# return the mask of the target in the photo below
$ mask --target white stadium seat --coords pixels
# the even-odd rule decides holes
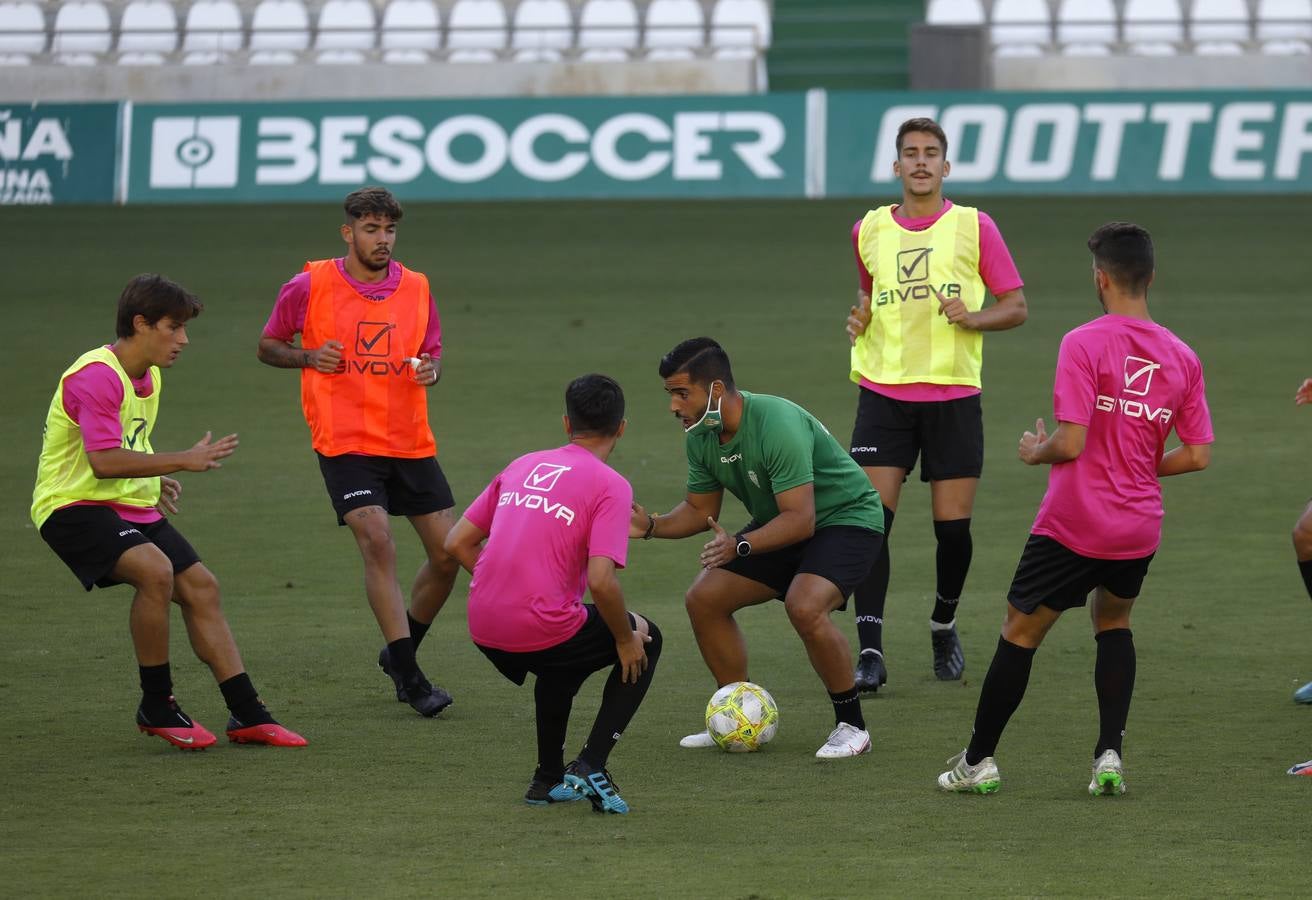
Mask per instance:
[[[1195,44],[1195,51],[1201,54],[1234,53],[1243,53],[1243,44],[1250,39],[1249,14],[1246,0],[1194,0],[1190,13],[1190,38]]]
[[[1110,45],[1117,43],[1116,20],[1116,11],[1111,0],[1062,0],[1057,16],[1056,37],[1064,52],[1071,55],[1106,55],[1110,53]]]
[[[710,41],[717,52],[717,57],[724,58],[725,51],[732,49],[746,50],[750,56],[770,46],[772,35],[770,11],[763,0],[719,0],[712,11]]]
[[[631,0],[588,0],[580,11],[578,42],[582,59],[597,61],[622,61],[628,59],[630,52],[638,46],[638,12]]]
[[[523,0],[515,10],[512,47],[522,51],[543,50],[557,51],[553,53],[516,53],[516,59],[522,61],[551,61],[560,59],[560,50],[569,48],[573,44],[571,11],[564,0]]]
[[[450,12],[448,23],[447,46],[453,51],[449,58],[455,61],[473,62],[480,61],[490,61],[496,58],[494,51],[504,49],[507,41],[507,20],[504,8],[499,0],[457,0]],[[482,52],[474,53],[457,52],[475,49]]]
[[[46,47],[45,22],[40,7],[30,0],[18,0],[18,2],[0,2],[0,57],[8,58],[8,62],[0,64],[20,65],[30,62],[29,54],[41,53]]]
[[[1312,0],[1259,0],[1256,13],[1256,38],[1263,43],[1263,52],[1290,53],[1308,53],[1308,42],[1312,40]]]
[[[95,64],[97,54],[108,52],[111,41],[109,13],[105,5],[97,0],[74,0],[60,6],[55,19],[53,28],[52,49],[61,62],[74,65]]]
[[[440,14],[432,0],[392,0],[384,10],[380,45],[384,50],[385,61],[397,63],[427,62],[430,51],[436,51],[440,44]]]
[[[151,55],[168,54],[177,48],[177,21],[173,5],[165,0],[131,0],[123,11],[120,23],[120,31],[117,48],[124,55],[132,54],[133,62],[120,56],[120,64],[153,64],[148,61]]]
[[[644,43],[648,50],[647,59],[684,59],[693,57],[693,50],[704,46],[704,19],[701,5],[695,0],[653,0],[647,8]]]
[[[373,5],[367,0],[327,0],[319,14],[314,49],[322,51],[347,50],[365,50],[373,47],[376,39],[376,21]],[[350,53],[340,56],[332,55],[327,60],[320,58],[320,62],[343,62],[351,58]]]
[[[186,19],[183,48],[188,54],[183,63],[196,64],[212,64],[223,61],[225,52],[242,49],[243,41],[241,12],[233,0],[198,0],[189,7]]]
[[[1178,0],[1126,0],[1123,13],[1124,23],[1124,38],[1131,46],[1131,52],[1142,55],[1170,55],[1176,53],[1177,45],[1183,38],[1182,14]]]
[[[1033,52],[1051,41],[1049,12],[1046,0],[995,0],[992,10],[991,41],[1000,52],[1005,47],[1011,47],[1010,55],[1037,55]]]
[[[262,0],[254,9],[251,22],[250,50],[249,63],[257,65],[287,65],[295,63],[299,58],[300,53],[308,48],[310,43],[310,21],[308,12],[301,0]]]
[[[926,14],[926,23],[934,25],[964,25],[983,24],[985,20],[984,9],[979,0],[930,0]]]

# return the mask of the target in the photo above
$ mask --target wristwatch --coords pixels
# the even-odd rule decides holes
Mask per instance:
[[[739,533],[736,537],[736,552],[738,557],[746,557],[750,555],[752,548],[751,543],[744,538],[743,534]]]

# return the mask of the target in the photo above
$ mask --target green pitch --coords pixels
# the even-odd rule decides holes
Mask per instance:
[[[373,665],[380,638],[364,603],[360,563],[348,534],[335,525],[299,413],[296,375],[258,364],[255,345],[278,288],[308,258],[338,253],[334,207],[4,210],[0,225],[7,275],[0,582],[0,893],[12,895],[810,897],[979,894],[1294,894],[1306,892],[1311,780],[1285,777],[1285,767],[1312,755],[1312,709],[1295,707],[1290,692],[1312,676],[1312,613],[1295,570],[1288,532],[1312,488],[1307,464],[1312,412],[1292,407],[1294,387],[1312,371],[1312,324],[1305,273],[1307,199],[1115,199],[986,201],[1020,263],[1032,312],[1024,328],[985,339],[987,462],[974,522],[975,558],[960,618],[968,665],[964,685],[933,681],[926,627],[933,587],[933,544],[925,486],[908,484],[899,512],[885,637],[891,682],[864,706],[875,749],[863,759],[822,764],[811,756],[832,726],[829,705],[780,607],[744,611],[754,678],[771,691],[782,710],[779,736],[759,755],[680,751],[712,691],[682,608],[701,541],[635,543],[624,581],[631,607],[651,616],[665,631],[666,651],[648,700],[611,759],[631,816],[600,818],[581,804],[541,809],[520,802],[534,765],[531,692],[503,681],[467,640],[463,577],[419,658],[457,702],[439,721],[423,720],[392,699],[390,683]],[[430,399],[443,467],[464,503],[511,457],[558,441],[564,383],[593,369],[617,377],[627,390],[629,428],[611,462],[633,482],[640,502],[662,511],[682,497],[683,446],[654,369],[661,354],[681,338],[710,333],[728,347],[741,386],[798,400],[846,441],[855,409],[841,324],[856,290],[849,234],[862,202],[411,205],[397,256],[431,276],[443,318],[444,378]],[[939,795],[933,779],[966,740],[1012,573],[1047,476],[1014,460],[1018,435],[1049,409],[1059,335],[1097,313],[1084,238],[1110,218],[1134,219],[1154,232],[1160,262],[1152,309],[1203,357],[1218,438],[1210,471],[1168,482],[1165,539],[1134,620],[1140,670],[1126,745],[1128,795],[1096,802],[1085,794],[1097,724],[1088,618],[1071,612],[1037,655],[1029,694],[998,749],[1003,789],[991,798]],[[130,275],[154,269],[190,285],[208,306],[168,381],[156,447],[184,448],[208,431],[241,433],[241,450],[218,471],[186,476],[179,525],[218,576],[247,667],[274,713],[312,742],[303,752],[228,745],[189,755],[137,734],[131,718],[138,698],[123,589],[85,594],[34,533],[26,513],[45,410],[59,371],[82,350],[112,338],[114,299]],[[188,711],[219,732],[227,712],[174,616],[175,690]],[[602,680],[595,677],[577,701],[569,752],[584,738]],[[396,529],[405,584],[418,564],[418,543],[402,520]]]

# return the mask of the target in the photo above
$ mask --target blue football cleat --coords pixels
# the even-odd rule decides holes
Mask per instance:
[[[570,786],[559,780],[540,779],[535,776],[524,796],[526,804],[540,806],[582,800],[584,795]]]
[[[1297,690],[1294,694],[1294,701],[1298,703],[1307,704],[1312,704],[1312,682],[1309,682]]]
[[[629,805],[618,795],[617,788],[606,769],[594,770],[587,764],[576,759],[567,766],[564,777],[564,783],[589,799],[595,812],[603,813],[626,814],[629,810]]]

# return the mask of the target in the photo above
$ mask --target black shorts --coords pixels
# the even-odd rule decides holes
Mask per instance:
[[[504,676],[517,685],[523,685],[529,672],[539,676],[545,671],[570,672],[588,674],[614,665],[619,659],[613,634],[593,604],[583,604],[587,614],[585,622],[573,636],[553,646],[535,651],[517,652],[476,645]],[[636,630],[637,625],[634,616],[629,613],[630,625]]]
[[[1008,593],[1008,602],[1022,613],[1030,614],[1041,604],[1057,611],[1084,606],[1090,592],[1100,586],[1118,598],[1130,600],[1137,598],[1154,554],[1132,559],[1099,559],[1082,556],[1052,538],[1032,533],[1028,538]]]
[[[165,518],[150,524],[138,524],[125,521],[112,508],[96,505],[78,505],[55,510],[41,526],[40,535],[76,576],[88,592],[93,586],[108,587],[123,583],[111,577],[111,572],[124,552],[142,544],[153,543],[170,559],[175,576],[200,561],[200,557],[186,539]]]
[[[984,450],[981,398],[979,394],[948,401],[917,402],[896,400],[863,387],[859,389],[858,407],[849,451],[853,459],[862,467],[893,467],[914,470],[919,455],[921,462],[921,480],[925,482],[958,478],[978,478],[982,473]]]
[[[794,577],[799,574],[815,574],[828,580],[837,587],[844,600],[839,609],[845,609],[847,599],[858,585],[865,580],[879,554],[883,538],[883,533],[857,526],[835,525],[818,529],[810,539],[774,551],[750,554],[746,557],[737,557],[720,568],[773,588],[778,599],[783,599]],[[752,523],[742,530],[749,531],[759,526]]]
[[[435,457],[412,459],[347,454],[330,457],[317,453],[321,471],[340,525],[344,524],[344,516],[353,510],[369,506],[380,506],[390,514],[398,516],[417,516],[445,510],[455,505],[451,490]]]

